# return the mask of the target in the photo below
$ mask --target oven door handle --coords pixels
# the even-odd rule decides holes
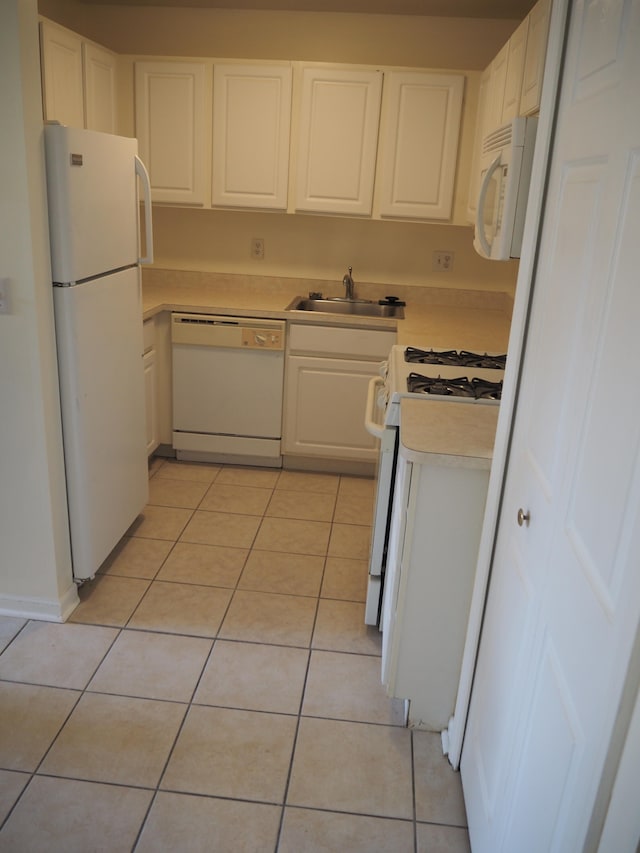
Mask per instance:
[[[367,399],[365,417],[365,428],[369,434],[377,438],[381,439],[384,432],[384,427],[375,421],[374,416],[376,407],[377,391],[383,384],[383,379],[378,376],[371,378],[368,385]]]

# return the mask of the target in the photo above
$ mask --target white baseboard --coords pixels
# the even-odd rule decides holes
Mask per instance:
[[[0,595],[0,615],[29,619],[54,622],[65,622],[78,604],[79,600],[75,583],[71,584],[60,599],[47,599],[35,597],[25,597],[5,595]]]

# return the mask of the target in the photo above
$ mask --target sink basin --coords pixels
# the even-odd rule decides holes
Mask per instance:
[[[404,307],[391,304],[379,304],[373,301],[361,300],[351,300],[339,298],[311,298],[297,297],[287,306],[286,311],[304,311],[366,317],[404,319]]]

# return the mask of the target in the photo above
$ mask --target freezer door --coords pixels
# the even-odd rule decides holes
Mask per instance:
[[[45,147],[53,281],[57,283],[76,282],[138,263],[139,241],[135,158],[137,151],[137,141],[133,139],[58,125],[46,125],[45,130]]]
[[[73,287],[54,287],[54,297],[66,475],[74,576],[78,579],[92,577],[147,502],[148,493],[142,327],[139,269],[133,268]]]

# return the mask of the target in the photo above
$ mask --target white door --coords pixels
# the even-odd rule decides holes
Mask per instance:
[[[625,735],[625,716],[617,717],[620,700],[638,689],[628,672],[640,616],[640,360],[634,355],[640,304],[638,272],[640,265],[640,113],[637,90],[640,79],[640,3],[631,1],[580,0],[573,4],[567,53],[521,385],[491,581],[461,765],[473,853],[578,851],[599,827],[590,824],[594,807],[607,801],[605,762]],[[528,524],[516,524],[519,507],[531,518]]]

